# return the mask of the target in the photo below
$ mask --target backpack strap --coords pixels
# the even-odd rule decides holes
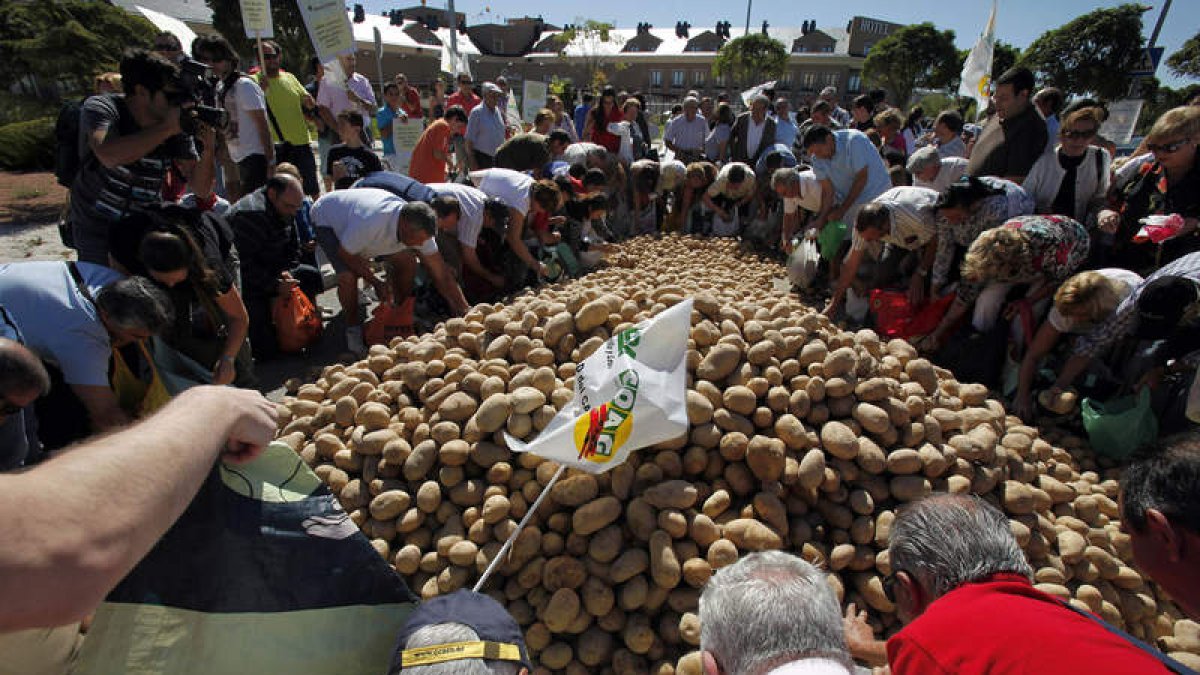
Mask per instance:
[[[1107,631],[1121,638],[1132,646],[1145,653],[1156,660],[1169,670],[1180,675],[1196,675],[1196,672],[1166,655],[1160,651],[1129,634],[1111,625],[1088,612],[1083,611],[1058,598],[1059,603],[1071,611],[1090,620]]]
[[[95,307],[96,303],[89,289],[88,289],[77,264],[75,261],[68,261],[67,264],[69,271],[81,295],[91,304]]]

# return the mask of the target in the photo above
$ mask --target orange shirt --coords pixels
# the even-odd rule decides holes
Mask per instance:
[[[418,181],[425,184],[445,182],[446,178],[446,163],[433,155],[434,150],[448,154],[451,131],[449,123],[444,119],[439,119],[429,125],[420,137],[413,151],[409,168],[409,176]]]

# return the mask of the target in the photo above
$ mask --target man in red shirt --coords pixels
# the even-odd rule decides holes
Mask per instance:
[[[459,105],[468,116],[472,109],[483,101],[481,97],[475,94],[472,88],[472,80],[469,74],[461,73],[457,75],[458,90],[446,98],[446,107]]]
[[[1200,434],[1194,430],[1165,439],[1157,449],[1129,466],[1121,479],[1122,530],[1130,535],[1134,560],[1138,568],[1166,591],[1184,613],[1194,620],[1200,620],[1200,581],[1196,575],[1200,565],[1200,500]]]
[[[1000,510],[975,496],[936,494],[900,509],[892,526],[888,548],[892,573],[886,585],[893,590],[897,613],[906,626],[886,642],[887,661],[893,675],[1045,673],[1089,675],[1172,672],[1161,653],[1084,612],[1080,612],[1032,586],[1032,571],[1010,529],[1009,520]],[[852,654],[862,656],[862,650],[848,631]]]
[[[422,120],[424,116],[419,90],[409,85],[405,74],[401,73],[394,76],[394,82],[400,87],[401,99],[400,107],[409,119],[418,120]]]

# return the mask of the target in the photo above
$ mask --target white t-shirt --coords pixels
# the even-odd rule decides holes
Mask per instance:
[[[473,248],[477,245],[478,237],[483,225],[484,204],[488,197],[485,193],[474,187],[456,183],[435,183],[427,185],[440,196],[454,197],[458,200],[461,212],[457,225],[456,238],[462,246]]]
[[[108,367],[111,356],[111,341],[94,305],[86,300],[79,291],[66,263],[47,261],[15,263],[0,265],[0,306],[14,326],[5,332],[8,336],[15,333],[20,341],[44,360],[57,364],[68,384],[109,387]],[[108,268],[88,263],[76,263],[85,285],[94,298],[103,287],[122,278],[121,274]]]
[[[258,84],[248,77],[239,77],[225,96],[224,103],[229,115],[229,125],[226,135],[227,145],[231,159],[237,163],[254,154],[265,154],[265,149],[257,127],[251,117],[251,111],[265,111],[266,105],[264,95]]]
[[[821,187],[812,170],[800,171],[801,196],[795,197],[786,197],[783,201],[785,215],[795,214],[799,208],[815,213],[819,212],[821,207]]]
[[[530,202],[530,188],[534,181],[529,175],[509,169],[495,168],[470,172],[471,181],[488,196],[499,200],[511,208],[515,209],[523,216],[528,213]]]
[[[1095,271],[1110,280],[1117,281],[1120,289],[1119,294],[1119,299],[1124,302],[1144,280],[1141,276],[1131,271],[1120,268],[1103,268]],[[1061,314],[1056,306],[1052,306],[1047,317],[1048,322],[1061,333],[1087,333],[1096,325],[1078,322]]]
[[[746,149],[747,155],[752,157],[759,147],[765,127],[766,122],[766,118],[760,123],[755,123],[753,118],[747,118],[747,140]]]
[[[965,158],[952,156],[941,158],[939,172],[932,181],[925,181],[914,177],[913,186],[935,190],[940,194],[946,194],[950,185],[966,174],[968,162]]]
[[[409,247],[400,241],[398,235],[398,221],[400,210],[407,202],[385,190],[374,188],[354,188],[327,193],[313,204],[311,211],[313,226],[328,228],[334,232],[341,246],[352,254],[370,258],[391,255],[408,249],[423,255],[438,253],[436,241],[431,237],[419,247]]]

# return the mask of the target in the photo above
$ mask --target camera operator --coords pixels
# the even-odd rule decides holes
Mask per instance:
[[[173,159],[196,160],[198,156],[192,137],[182,134],[179,101],[182,94],[178,67],[160,56],[141,49],[126,52],[120,66],[125,95],[106,94],[87,98],[80,112],[80,167],[71,187],[69,220],[79,261],[108,265],[109,227],[145,204],[160,202],[164,178]]]
[[[275,149],[271,138],[264,93],[256,81],[238,70],[239,58],[225,38],[217,34],[198,39],[193,48],[194,58],[210,67],[217,78],[216,95],[218,105],[230,115],[228,125],[223,134],[229,157],[238,167],[238,190],[233,190],[227,177],[226,186],[231,201],[262,187],[273,172],[275,164]]]

